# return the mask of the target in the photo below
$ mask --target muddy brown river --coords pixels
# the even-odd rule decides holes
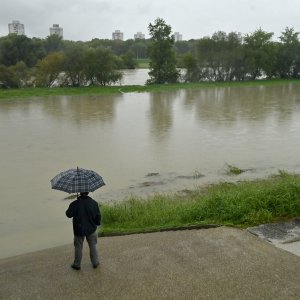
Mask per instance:
[[[50,189],[50,179],[59,172],[69,168],[80,167],[95,170],[103,176],[106,186],[91,194],[98,202],[119,201],[133,194],[145,196],[158,192],[172,192],[190,189],[209,183],[221,181],[231,181],[264,177],[282,170],[300,172],[300,84],[286,84],[273,87],[257,87],[200,89],[158,93],[132,93],[107,96],[71,96],[9,100],[0,102],[0,164],[1,168],[0,179],[1,196],[0,201],[0,258],[40,249],[65,244],[72,242],[72,222],[63,215],[71,200],[64,199],[68,194]],[[226,175],[226,164],[249,170],[238,176]]]

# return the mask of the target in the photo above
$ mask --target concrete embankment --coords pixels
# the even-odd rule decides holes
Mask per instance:
[[[299,299],[300,291],[300,257],[278,248],[244,230],[221,227],[213,229],[194,230],[140,234],[125,236],[100,238],[98,246],[101,256],[101,266],[97,269],[93,269],[89,262],[88,251],[86,244],[81,271],[76,271],[70,268],[73,256],[73,246],[69,245],[4,259],[0,260],[0,299],[160,299]]]

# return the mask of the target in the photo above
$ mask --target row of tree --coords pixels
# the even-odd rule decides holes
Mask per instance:
[[[135,58],[150,58],[149,83],[168,83],[178,81],[180,75],[177,68],[181,67],[186,69],[185,81],[191,82],[208,81],[226,81],[255,80],[263,77],[272,78],[300,78],[300,48],[299,33],[292,28],[286,28],[282,33],[278,41],[273,41],[273,33],[268,32],[258,29],[254,33],[243,36],[235,31],[228,34],[221,31],[217,32],[210,37],[206,37],[196,40],[174,42],[171,26],[167,25],[163,19],[158,18],[148,26],[150,36],[150,40],[136,40],[118,41],[94,39],[88,42],[80,42],[64,41],[56,35],[49,36],[45,40],[11,34],[0,38],[0,82],[10,87],[17,87],[29,85],[40,86],[51,86],[55,83],[63,86],[108,85],[121,79],[121,68],[135,68]]]
[[[115,82],[122,78],[122,73],[118,71],[121,67],[122,63],[121,59],[106,49],[102,48],[68,47],[65,52],[51,52],[43,58],[32,68],[28,68],[24,62],[19,62],[13,66],[0,66],[0,81],[9,87],[14,87],[35,86],[39,87],[64,86],[73,86],[100,85],[104,86]]]
[[[37,86],[44,87],[49,87],[55,84],[61,86],[103,85],[108,85],[121,79],[122,73],[118,70],[122,69],[135,68],[136,62],[134,58],[134,54],[130,51],[123,55],[117,55],[112,52],[110,48],[97,45],[91,46],[87,43],[78,42],[64,41],[56,35],[52,36],[43,41],[35,39],[30,39],[25,36],[19,36],[12,34],[0,40],[0,81],[4,86],[11,87]]]
[[[241,34],[234,32],[227,34],[221,31],[217,32],[210,37],[205,37],[199,40],[190,52],[182,54],[181,56],[177,54],[177,66],[179,65],[186,69],[185,80],[189,82],[212,81],[231,81],[254,80],[262,78],[300,78],[300,48],[299,33],[292,28],[287,27],[282,33],[278,41],[272,41],[273,33],[265,32],[260,28],[253,33],[242,36]],[[174,40],[171,34],[171,27],[165,23],[163,19],[157,19],[155,23],[149,25],[149,31],[152,39],[152,43],[149,47],[150,65],[150,78],[149,82],[159,83],[174,82],[178,81],[179,75],[175,67],[176,65]]]
[[[249,79],[253,80],[261,78],[300,78],[300,49],[299,32],[295,32],[293,28],[286,28],[282,33],[278,41],[272,41],[273,33],[266,32],[261,29],[256,30],[254,33],[245,35],[244,37],[237,33],[233,32],[227,34],[221,31],[214,34],[210,37],[203,38],[198,41],[195,53],[191,53],[187,54],[182,57],[182,63],[187,69],[187,75],[186,80],[191,81],[220,81],[245,80]]]
[[[43,58],[50,53],[55,52],[66,52],[71,46],[81,48],[83,47],[96,49],[97,48],[104,48],[109,50],[114,54],[118,56],[123,56],[131,53],[134,58],[147,58],[148,56],[147,50],[151,40],[129,40],[125,41],[117,40],[105,40],[95,39],[86,42],[62,40],[62,38],[56,35],[49,36],[45,39],[34,38],[30,38],[24,35],[10,34],[6,36],[0,37],[0,64],[7,66],[15,65],[18,61],[23,61],[28,67],[32,67],[36,65],[37,61]]]

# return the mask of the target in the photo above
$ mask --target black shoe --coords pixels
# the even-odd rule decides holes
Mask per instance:
[[[80,270],[81,268],[73,264],[72,263],[71,268],[72,268],[76,270]]]
[[[93,264],[93,268],[95,269],[99,266],[99,262],[95,264]]]

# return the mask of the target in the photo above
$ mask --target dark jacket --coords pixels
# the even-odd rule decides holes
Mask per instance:
[[[78,199],[72,202],[66,212],[66,216],[73,219],[73,227],[74,235],[79,236],[84,236],[89,235],[96,231],[97,227],[101,222],[101,216],[99,206],[97,202],[88,196],[79,196]]]

